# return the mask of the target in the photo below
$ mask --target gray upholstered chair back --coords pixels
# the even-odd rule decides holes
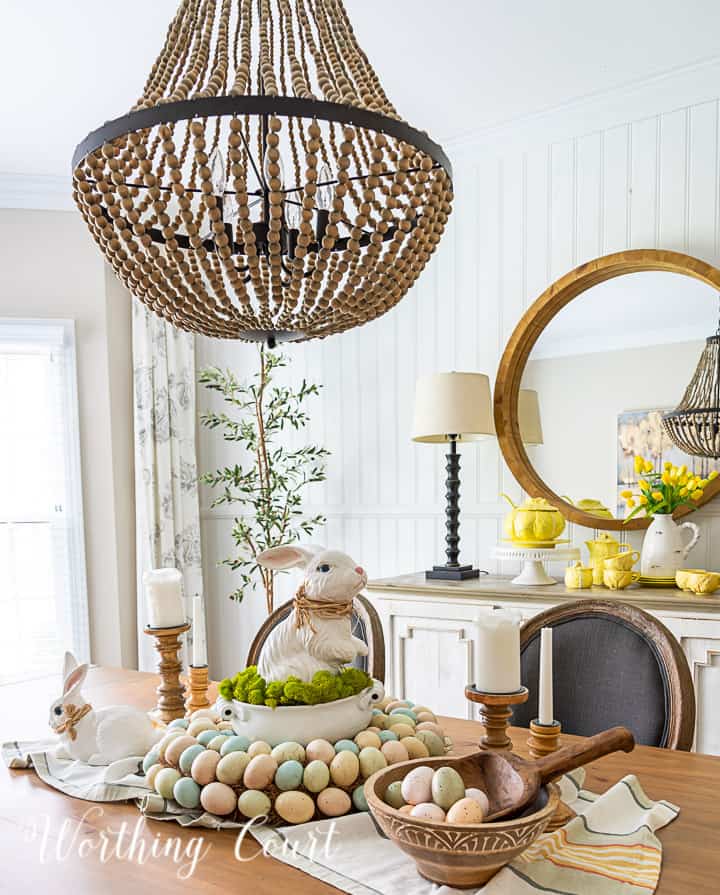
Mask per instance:
[[[385,646],[381,622],[376,610],[365,596],[360,595],[355,598],[353,612],[351,617],[352,633],[369,646],[368,656],[357,656],[352,665],[366,671],[374,678],[383,682],[385,677]],[[247,666],[257,664],[262,647],[270,631],[292,612],[293,601],[290,600],[280,606],[268,617],[260,628],[249,650],[247,661]]]
[[[656,619],[641,610],[626,604],[586,600],[553,608],[526,623],[521,632],[521,654],[522,680],[531,693],[528,702],[516,708],[511,723],[525,727],[537,716],[540,628],[548,626],[553,628],[554,694],[555,714],[565,733],[587,736],[616,725],[629,727],[639,744],[690,750],[693,741],[695,710],[693,686],[686,659],[674,636]]]

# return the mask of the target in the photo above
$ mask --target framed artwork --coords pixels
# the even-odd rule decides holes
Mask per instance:
[[[666,435],[662,426],[662,415],[667,409],[653,409],[622,412],[618,415],[617,436],[617,447],[616,516],[623,519],[628,511],[624,501],[620,497],[620,492],[635,485],[639,477],[634,470],[634,456],[638,454],[655,463],[656,470],[661,471],[665,462],[686,466],[704,478],[713,470],[720,470],[720,460],[693,456],[687,454],[676,446]]]

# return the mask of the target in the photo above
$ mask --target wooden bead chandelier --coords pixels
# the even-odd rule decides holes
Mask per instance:
[[[399,117],[357,41],[341,0],[182,0],[142,95],[129,114],[102,125],[77,147],[73,158],[74,198],[100,249],[131,293],[179,328],[217,337],[275,342],[327,336],[372,320],[396,305],[419,276],[442,236],[452,205],[451,165],[441,147]]]

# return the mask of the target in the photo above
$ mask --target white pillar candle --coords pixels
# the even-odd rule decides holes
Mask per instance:
[[[507,693],[519,691],[521,685],[520,662],[520,639],[519,632],[522,619],[519,613],[501,608],[494,608],[475,619],[476,639],[475,688],[481,692],[494,693]]]
[[[538,721],[540,725],[551,725],[554,719],[553,688],[552,628],[541,628],[539,682],[539,698]]]
[[[193,638],[192,643],[192,665],[195,667],[201,667],[207,665],[207,650],[205,628],[205,623],[202,597],[196,594],[193,599],[192,634]]]
[[[182,594],[182,576],[180,571],[174,568],[163,568],[146,572],[143,577],[149,623],[149,627],[160,628],[174,627],[185,624],[186,620]]]

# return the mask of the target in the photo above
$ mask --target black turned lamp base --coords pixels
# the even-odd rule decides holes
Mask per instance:
[[[433,569],[425,572],[425,576],[427,580],[458,580],[456,581],[478,578],[481,573],[479,569],[474,569],[471,565],[453,566],[444,565],[442,566],[434,566]]]

